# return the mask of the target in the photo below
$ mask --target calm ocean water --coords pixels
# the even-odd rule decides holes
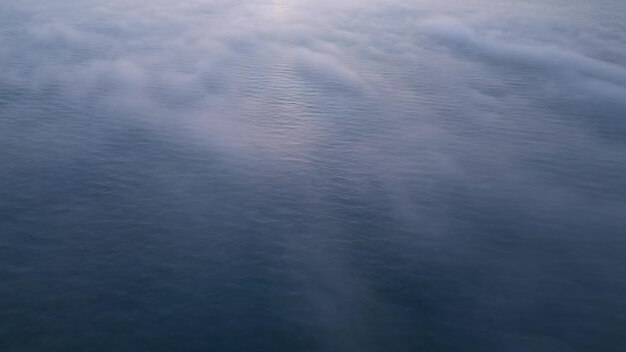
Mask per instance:
[[[626,2],[620,0],[574,1],[272,0],[25,0],[0,2],[0,351],[447,351],[626,351]]]

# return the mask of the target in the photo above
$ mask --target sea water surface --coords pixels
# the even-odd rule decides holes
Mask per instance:
[[[416,0],[0,0],[0,351],[360,351],[494,351],[626,351],[626,2],[619,0],[438,1]]]

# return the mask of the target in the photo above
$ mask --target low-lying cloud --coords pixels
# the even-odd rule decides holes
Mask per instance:
[[[624,222],[626,184],[622,177],[626,160],[626,55],[621,16],[600,26],[597,17],[606,13],[598,3],[565,9],[555,1],[526,1],[522,3],[393,0],[303,1],[271,0],[108,1],[28,0],[0,4],[0,107],[0,119],[20,133],[42,133],[35,124],[25,127],[5,121],[29,118],[39,106],[42,119],[53,120],[70,111],[60,125],[78,123],[83,115],[110,125],[126,120],[193,149],[251,163],[257,168],[242,179],[278,178],[310,198],[301,203],[331,200],[357,213],[370,203],[391,219],[385,245],[398,247],[409,263],[417,263],[415,252],[423,245],[432,249],[451,248],[470,258],[472,252],[457,249],[465,244],[482,248],[482,238],[467,238],[467,233],[501,233],[564,237],[600,227],[608,232]],[[485,308],[515,328],[519,312],[542,309],[541,270],[537,264],[523,270],[527,257],[514,258],[505,269],[526,273],[519,281],[500,278],[514,287],[536,288],[536,298],[505,307],[481,298],[473,300],[476,312]],[[366,280],[356,276],[339,252],[332,257],[337,269],[316,257],[319,278],[347,302],[355,292],[367,292]],[[327,236],[348,227],[331,207],[320,211],[325,222],[305,224]],[[326,314],[349,314],[334,306],[331,298],[320,296],[311,299]],[[357,350],[367,333],[355,327],[342,343]],[[512,293],[483,277],[485,285],[475,290],[496,290],[504,297]],[[323,237],[305,243],[312,248],[332,252]],[[451,312],[455,316],[471,320],[472,312]],[[379,308],[390,319],[393,306]],[[162,185],[179,184],[163,175]],[[65,136],[60,126],[50,132]],[[501,340],[505,351],[513,343]],[[436,254],[420,251],[427,258]],[[346,284],[350,280],[363,288]],[[360,310],[356,302],[349,309]]]

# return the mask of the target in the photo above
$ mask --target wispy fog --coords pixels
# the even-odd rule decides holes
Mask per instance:
[[[625,345],[622,314],[626,314],[626,239],[626,6],[625,1],[367,0],[83,0],[19,0],[0,2],[0,258],[0,316],[0,350],[15,351],[84,349],[92,338],[105,351],[209,350],[326,351],[617,351]],[[52,324],[41,311],[57,309],[69,317]]]

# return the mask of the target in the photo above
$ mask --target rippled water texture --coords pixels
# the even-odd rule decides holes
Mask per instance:
[[[514,352],[625,351],[626,342],[626,2],[620,0],[520,1],[472,0],[233,0],[9,0],[0,2],[0,350],[4,352],[43,351],[428,351],[510,351]]]

